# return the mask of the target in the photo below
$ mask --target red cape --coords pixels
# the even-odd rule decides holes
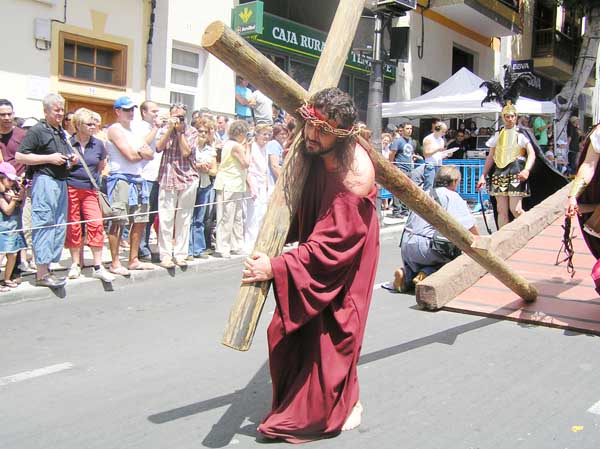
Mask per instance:
[[[289,233],[298,237],[299,247],[272,259],[276,303],[277,307],[268,330],[268,337],[273,394],[272,410],[259,427],[259,431],[269,437],[281,438],[289,442],[296,443],[334,436],[338,433],[359,397],[356,367],[359,358],[376,271],[379,253],[379,224],[374,202],[376,193],[375,185],[368,197],[360,197],[348,191],[333,175],[326,172],[320,159],[313,161],[303,194],[296,222]]]

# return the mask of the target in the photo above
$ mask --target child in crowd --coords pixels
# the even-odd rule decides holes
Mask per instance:
[[[0,288],[0,292],[5,292],[19,285],[11,279],[15,265],[18,251],[26,248],[26,244],[22,231],[18,231],[21,227],[21,204],[25,197],[25,188],[15,189],[15,183],[17,176],[15,169],[12,165],[6,162],[1,162],[0,168],[0,252],[6,254],[6,265],[4,275],[4,280]]]

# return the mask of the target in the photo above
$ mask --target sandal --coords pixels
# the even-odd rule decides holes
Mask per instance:
[[[109,269],[110,272],[117,275],[126,276],[130,276],[130,274],[129,270],[122,266],[116,267],[117,268],[110,266]]]
[[[154,270],[155,266],[151,263],[137,262],[138,263],[130,264],[129,266],[129,270]]]
[[[9,287],[2,285],[0,287],[0,293],[5,293],[11,291],[11,289]]]
[[[17,288],[19,284],[16,282],[12,280],[4,280],[2,285],[10,288]]]

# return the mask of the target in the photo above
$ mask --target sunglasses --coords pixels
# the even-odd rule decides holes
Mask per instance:
[[[204,129],[200,129],[199,128],[198,133],[203,134],[207,134],[208,132],[209,131]]]
[[[85,123],[85,125],[89,127],[93,127],[97,126],[97,123],[92,122],[90,123]]]

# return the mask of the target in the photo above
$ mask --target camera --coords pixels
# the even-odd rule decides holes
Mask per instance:
[[[65,161],[65,165],[68,170],[72,169],[73,165],[73,162],[75,158],[75,155],[73,154],[69,154],[65,156],[67,156],[67,160]]]

